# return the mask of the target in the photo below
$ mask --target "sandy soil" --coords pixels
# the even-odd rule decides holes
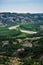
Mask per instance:
[[[21,30],[19,31],[24,32],[30,34],[36,34],[38,32],[29,31],[25,30]]]
[[[18,25],[14,26],[12,26],[7,29],[15,29],[20,26]]]

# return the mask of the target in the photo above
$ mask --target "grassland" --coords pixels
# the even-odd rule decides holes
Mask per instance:
[[[43,53],[43,27],[39,27],[42,26],[43,26],[42,24],[23,24],[25,25],[20,24],[19,27],[18,27],[15,29],[16,28],[8,29],[12,27],[10,24],[10,26],[0,27],[0,65],[13,65],[11,64],[16,65],[43,65],[43,61],[39,59],[42,57]],[[19,31],[22,30],[26,30],[32,32],[30,31],[37,32],[36,34],[30,34],[23,32]],[[15,27],[14,24],[13,26]],[[17,25],[16,24],[16,26],[17,26]],[[7,44],[6,45],[6,43],[7,43]],[[31,45],[31,46],[30,47],[30,45]]]

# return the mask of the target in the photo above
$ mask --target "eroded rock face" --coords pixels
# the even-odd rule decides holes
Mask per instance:
[[[18,49],[14,52],[13,52],[12,56],[17,56],[19,52],[22,52],[26,49],[23,48],[19,48],[21,49]]]
[[[3,44],[2,47],[9,44],[9,41],[2,41]]]
[[[32,43],[27,40],[26,40],[21,43],[23,43],[22,46],[28,47],[32,47]]]
[[[12,57],[12,60],[11,58],[9,64],[12,65],[23,65],[23,62],[20,62],[21,59],[17,57]]]
[[[40,61],[43,62],[43,54],[40,58]]]
[[[22,13],[23,14],[19,13],[0,13],[0,23],[7,24],[13,24],[21,22],[22,24],[32,22],[32,23],[35,22],[39,22],[43,21],[43,13],[36,14],[24,13],[26,14]]]

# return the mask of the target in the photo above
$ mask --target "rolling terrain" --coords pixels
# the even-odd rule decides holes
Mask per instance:
[[[23,14],[25,13],[20,14],[22,13],[0,13],[0,65],[13,65],[11,64],[16,65],[43,65],[43,13],[39,13],[35,14],[27,13]]]

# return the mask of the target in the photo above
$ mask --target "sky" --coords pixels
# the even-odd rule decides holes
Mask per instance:
[[[43,0],[0,0],[0,12],[11,12],[24,13],[43,13]]]

